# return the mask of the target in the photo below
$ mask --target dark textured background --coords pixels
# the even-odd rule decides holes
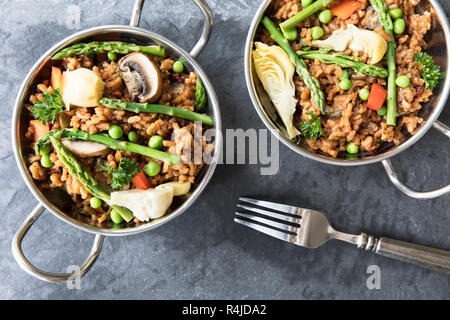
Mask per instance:
[[[323,210],[338,230],[357,233],[363,230],[376,235],[384,235],[450,250],[450,197],[424,202],[409,199],[391,185],[380,164],[351,168],[343,168],[320,164],[300,157],[281,145],[280,173],[275,176],[259,176],[259,165],[219,166],[207,189],[193,207],[180,217],[156,230],[135,236],[106,239],[100,258],[81,283],[81,290],[68,290],[65,284],[51,284],[36,280],[21,270],[13,259],[10,248],[11,239],[23,220],[37,204],[21,178],[11,149],[10,122],[15,96],[22,81],[31,66],[53,44],[74,32],[66,27],[67,8],[73,1],[22,0],[18,1],[0,1],[0,95],[2,99],[0,118],[0,174],[2,219],[0,237],[0,298],[29,299],[72,299],[89,298],[153,299],[210,298],[238,299],[387,298],[450,298],[450,277],[360,251],[346,243],[332,242],[314,251],[287,244],[233,223],[233,213],[238,195],[253,195]],[[208,0],[216,19],[211,41],[198,60],[211,79],[219,96],[225,128],[264,128],[250,102],[244,80],[243,62],[244,40],[251,20],[260,0]],[[24,241],[24,249],[32,262],[48,271],[61,272],[69,265],[83,262],[95,237],[67,225],[47,212],[42,215]],[[414,146],[393,160],[401,178],[412,187],[425,190],[449,183],[449,144],[443,136],[432,130]],[[151,0],[145,6],[141,26],[166,36],[187,49],[191,48],[201,31],[202,19],[195,6],[189,1],[169,1]],[[108,24],[128,24],[133,1],[86,1],[76,1],[81,9],[81,29]],[[368,290],[366,268],[374,263],[381,268],[381,290]],[[446,108],[439,120],[450,124],[450,109]],[[446,11],[450,16],[450,2],[442,0]]]

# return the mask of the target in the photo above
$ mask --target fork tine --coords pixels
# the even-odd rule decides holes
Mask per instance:
[[[240,219],[237,215],[234,220],[235,222],[240,224],[271,236],[276,238],[287,242],[291,242],[292,236],[291,234],[286,233],[269,228],[258,224],[253,223],[249,221]]]
[[[288,213],[294,215],[298,215],[300,209],[295,207],[278,203],[271,202],[254,199],[249,198],[245,197],[240,197],[239,199],[240,201],[245,202],[256,205],[258,206],[276,210],[282,212]]]
[[[294,232],[294,229],[298,229],[298,227],[294,227],[294,226],[274,221],[267,218],[256,216],[253,215],[240,212],[235,212],[236,216],[241,217],[243,217],[252,221],[256,221],[257,222],[262,223],[270,227],[273,227],[284,231],[285,232]]]
[[[282,220],[299,225],[299,223],[298,219],[301,217],[297,216],[293,216],[285,214],[282,214],[265,210],[254,207],[249,206],[240,204],[237,204],[237,207],[263,215]]]

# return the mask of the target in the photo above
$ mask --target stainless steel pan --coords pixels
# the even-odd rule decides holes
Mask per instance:
[[[32,265],[24,255],[21,248],[22,239],[32,225],[45,209],[49,211],[62,220],[84,231],[96,234],[93,247],[87,259],[81,267],[78,275],[83,276],[92,266],[100,253],[105,236],[123,236],[132,235],[147,231],[160,226],[178,216],[191,206],[205,188],[212,176],[218,161],[222,147],[221,133],[221,116],[217,97],[210,81],[195,59],[203,49],[209,40],[213,22],[212,12],[205,0],[193,0],[200,9],[204,18],[204,25],[201,37],[189,53],[166,38],[160,35],[138,27],[144,0],[137,0],[134,6],[130,26],[111,25],[92,28],[74,34],[57,43],[42,56],[31,69],[27,75],[19,91],[15,104],[12,122],[12,133],[14,154],[23,179],[32,193],[39,202],[38,206],[32,211],[16,234],[12,242],[12,249],[14,257],[23,270],[40,279],[51,282],[64,282],[74,275],[66,273],[60,274],[45,272]],[[30,94],[30,88],[34,88],[42,76],[40,72],[51,65],[50,58],[58,51],[77,42],[84,42],[95,40],[99,41],[110,40],[117,40],[145,45],[155,43],[166,47],[167,54],[176,59],[182,57],[186,70],[195,71],[203,81],[209,100],[208,112],[214,120],[215,140],[215,153],[211,163],[204,167],[197,183],[188,198],[163,217],[137,227],[121,229],[113,229],[101,228],[85,224],[71,217],[39,190],[29,173],[23,154],[24,136],[27,126],[21,116],[24,103]]]
[[[299,154],[313,160],[333,165],[348,166],[364,165],[377,162],[381,162],[393,184],[401,191],[410,197],[423,200],[441,197],[450,193],[450,185],[433,191],[421,192],[413,190],[400,181],[391,162],[390,158],[406,150],[415,143],[432,127],[450,138],[450,130],[447,126],[437,120],[447,101],[450,88],[450,76],[447,71],[449,70],[450,34],[449,23],[444,11],[436,0],[423,0],[420,7],[424,10],[431,7],[436,11],[434,21],[428,42],[430,47],[427,51],[432,55],[445,73],[445,77],[441,83],[441,87],[435,90],[432,100],[423,108],[421,115],[426,121],[417,133],[409,137],[401,144],[397,146],[388,146],[375,154],[368,154],[353,160],[343,159],[335,159],[309,150],[289,139],[282,121],[276,113],[272,103],[261,84],[254,69],[251,57],[256,31],[261,19],[273,0],[264,0],[257,11],[252,21],[246,41],[245,52],[245,72],[247,87],[252,101],[257,112],[266,126],[289,148]]]

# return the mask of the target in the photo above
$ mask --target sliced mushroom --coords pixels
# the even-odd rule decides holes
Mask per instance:
[[[140,52],[136,52],[127,55],[120,59],[118,64],[119,70],[133,101],[138,98],[141,103],[148,102],[155,102],[160,97],[162,90],[162,82],[161,73],[159,69],[151,59],[145,54]]]
[[[65,140],[67,139],[61,141],[74,155],[84,158],[104,155],[109,151],[109,147],[103,144],[91,141],[75,140]]]

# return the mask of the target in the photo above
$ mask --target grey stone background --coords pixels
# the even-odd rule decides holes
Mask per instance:
[[[406,197],[391,185],[380,164],[349,168],[343,168],[320,164],[301,157],[281,145],[280,173],[275,176],[259,176],[259,165],[219,166],[206,191],[189,211],[163,227],[140,235],[121,238],[107,238],[98,262],[82,281],[80,290],[68,290],[65,284],[50,284],[34,279],[19,268],[11,255],[10,242],[17,229],[37,203],[20,177],[11,148],[10,122],[14,100],[20,84],[31,66],[50,46],[74,32],[66,27],[67,9],[74,1],[23,0],[0,2],[0,94],[2,101],[0,116],[0,175],[0,206],[2,210],[0,240],[0,298],[9,299],[207,299],[384,299],[450,299],[450,277],[361,251],[345,243],[332,242],[314,251],[287,244],[233,223],[234,208],[239,195],[251,195],[323,210],[338,230],[357,233],[363,230],[379,236],[384,235],[450,250],[450,198],[421,202]],[[225,128],[264,128],[254,110],[245,87],[243,65],[244,38],[260,0],[208,0],[216,19],[211,41],[198,60],[211,79],[219,96]],[[32,262],[48,271],[63,272],[69,265],[83,262],[93,242],[93,236],[69,226],[47,212],[41,216],[24,241],[24,250]],[[414,188],[423,189],[439,187],[449,182],[449,143],[443,136],[432,130],[414,146],[393,160],[403,180]],[[191,1],[154,0],[146,2],[141,26],[166,36],[188,50],[192,47],[201,30],[203,20]],[[81,10],[81,29],[108,24],[128,24],[133,0],[85,1],[75,1]],[[377,264],[381,269],[381,290],[368,290],[366,268]],[[446,108],[439,120],[450,124],[450,109]],[[450,2],[441,0],[446,10],[450,16]]]

